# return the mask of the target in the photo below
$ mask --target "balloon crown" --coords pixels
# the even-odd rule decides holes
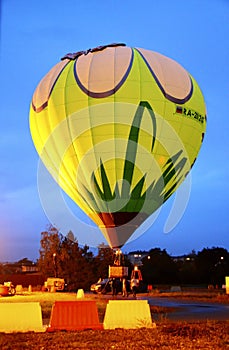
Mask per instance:
[[[87,55],[88,53],[92,53],[104,50],[105,49],[108,47],[126,46],[126,44],[122,43],[113,43],[106,45],[98,46],[94,48],[89,48],[88,50],[84,51],[79,51],[75,53],[67,53],[66,55],[61,58],[61,60],[67,59],[74,60],[78,58],[79,56],[83,55]]]

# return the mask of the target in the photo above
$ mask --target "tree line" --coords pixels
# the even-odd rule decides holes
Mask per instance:
[[[167,254],[166,250],[155,248],[150,250],[148,256],[142,259],[142,273],[146,282],[149,283],[156,284],[186,284],[211,285],[221,287],[225,282],[225,276],[229,275],[229,252],[223,248],[216,247],[212,248],[205,248],[197,253],[194,252],[182,258],[175,259]]]
[[[71,230],[67,236],[63,236],[55,227],[51,226],[46,231],[41,233],[41,237],[38,264],[39,269],[46,277],[57,276],[65,279],[69,290],[76,290],[80,288],[88,290],[91,284],[96,282],[98,278],[106,278],[108,275],[108,267],[113,264],[114,258],[114,254],[112,248],[98,248],[98,253],[95,257],[87,245],[80,247],[77,240]],[[153,285],[162,284],[199,284],[206,285],[210,284],[221,287],[225,282],[225,276],[229,274],[229,252],[224,248],[214,247],[216,248],[205,248],[201,251],[197,253],[194,252],[181,258],[176,259],[168,254],[165,249],[154,248],[146,252],[138,252],[143,256],[140,267],[143,277],[144,283]],[[125,266],[129,266],[129,272],[131,273],[133,266],[128,258],[125,254]]]
[[[138,261],[143,278],[143,280],[146,285],[150,284],[154,286],[165,284],[173,284],[186,285],[190,284],[222,286],[225,282],[225,276],[229,276],[229,253],[225,248],[216,247],[212,248],[205,248],[197,253],[193,250],[191,254],[175,258],[169,255],[165,249],[155,248],[148,251],[140,251],[132,252],[124,256],[124,265],[128,266],[130,275],[134,267],[134,262],[128,258],[135,256],[141,257]],[[64,278],[70,291],[74,291],[80,288],[85,290],[89,290],[91,284],[96,282],[100,278],[107,278],[109,266],[113,264],[114,260],[114,253],[111,248],[104,246],[98,247],[98,251],[95,256],[90,250],[88,246],[81,247],[71,231],[65,237],[54,226],[50,225],[47,230],[41,233],[39,256],[37,264],[39,270],[45,278],[50,277],[57,277]],[[0,264],[0,274],[11,273],[20,273],[20,265],[29,263],[28,259],[25,258],[14,264],[12,272],[11,270],[12,266],[4,266]]]

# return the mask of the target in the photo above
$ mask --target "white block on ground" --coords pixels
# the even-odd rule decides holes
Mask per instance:
[[[147,300],[109,300],[106,310],[104,320],[104,329],[113,329],[118,328],[133,329],[145,327],[150,328],[156,325],[152,324],[152,320],[149,305]]]
[[[226,294],[229,294],[229,276],[227,276],[225,277],[226,287]]]
[[[16,289],[15,287],[16,291],[16,294],[19,294],[23,292],[23,288],[22,285],[16,285]]]
[[[78,289],[77,294],[77,299],[83,299],[85,297],[84,292],[84,290],[82,289]]]
[[[30,331],[39,332],[43,332],[47,329],[43,325],[42,320],[42,316],[40,303],[38,302],[17,303],[11,302],[13,303],[0,303],[0,332],[10,333],[13,332],[26,332]]]

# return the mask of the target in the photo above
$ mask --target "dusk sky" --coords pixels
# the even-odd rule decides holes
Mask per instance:
[[[29,107],[34,90],[41,79],[65,54],[116,42],[126,43],[129,47],[138,47],[156,51],[177,61],[196,79],[204,95],[207,108],[207,130],[201,150],[188,180],[191,185],[190,198],[174,228],[166,233],[165,226],[175,199],[174,194],[165,204],[151,226],[140,237],[124,246],[122,251],[147,250],[156,247],[167,250],[170,255],[180,255],[189,253],[193,250],[198,251],[208,247],[223,247],[229,250],[229,182],[227,178],[229,171],[229,136],[229,0],[177,0],[171,1],[141,0],[80,1],[68,0],[64,2],[41,0],[37,1],[21,0],[0,0],[1,8],[0,58],[1,80],[0,90],[1,102],[0,157],[1,161],[0,176],[0,261],[16,261],[25,257],[35,261],[39,257],[40,234],[51,223],[59,227],[56,217],[54,223],[49,214],[45,215],[38,193],[44,191],[38,177],[38,168],[39,158],[32,141],[29,126]],[[105,241],[99,231],[70,201],[69,205],[79,219],[74,221],[73,227],[69,227],[81,244],[88,243],[86,236],[99,237],[94,240],[94,246]],[[187,184],[183,183],[183,189],[187,188]],[[69,203],[67,198],[62,200]]]

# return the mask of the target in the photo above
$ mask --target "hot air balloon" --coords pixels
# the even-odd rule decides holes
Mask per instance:
[[[78,206],[98,225],[110,246],[116,248],[122,247],[136,229],[172,195],[188,174],[196,159],[202,143],[206,127],[206,109],[202,92],[193,77],[177,62],[156,52],[140,48],[131,48],[122,43],[108,45],[65,55],[47,74],[38,85],[33,95],[30,110],[30,126],[33,142],[43,162],[57,183]]]

